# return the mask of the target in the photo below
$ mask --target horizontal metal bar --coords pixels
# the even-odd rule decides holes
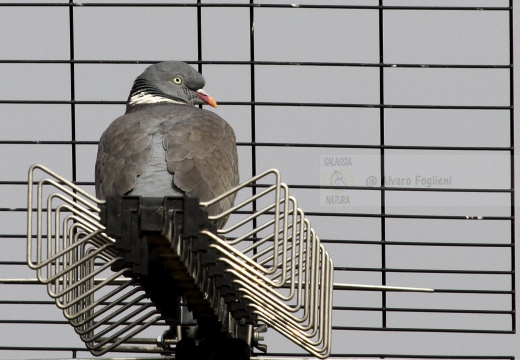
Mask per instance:
[[[486,314],[509,315],[514,315],[515,311],[511,310],[507,311],[507,310],[502,311],[500,310],[479,310],[457,309],[442,309],[420,308],[401,308],[379,307],[360,307],[338,306],[333,306],[333,310],[340,311],[363,311],[380,312],[384,311],[393,312],[400,312],[407,313],[411,312],[430,313],[444,313],[477,314]]]
[[[48,351],[81,352],[89,352],[85,347],[56,347],[48,346],[50,347],[36,346],[0,346],[0,351],[5,351],[9,350],[14,351]],[[109,351],[114,352],[129,352],[142,353],[165,353],[164,349],[157,349],[156,351],[152,351],[137,347],[130,349],[130,347],[120,346]],[[157,360],[157,357],[140,357],[135,360]],[[165,356],[161,356],[160,359],[163,360],[175,360],[175,357]],[[116,358],[113,360],[121,360],[120,358]],[[102,358],[105,360],[110,360],[107,358]],[[132,359],[126,357],[124,359]],[[76,357],[75,359],[81,359]]]
[[[65,320],[26,320],[14,319],[12,320],[0,319],[0,324],[30,324],[51,325],[69,325],[69,322]]]
[[[46,301],[25,300],[0,300],[0,304],[3,305],[55,305],[55,301],[50,300]]]
[[[27,266],[27,262],[23,261],[0,261],[0,265],[5,266]]]
[[[370,268],[349,268],[335,267],[335,271],[375,272],[385,272],[428,273],[439,274],[446,273],[476,275],[481,275],[485,274],[490,275],[513,275],[513,272],[489,271],[473,271],[451,270],[435,270],[413,269],[392,269]],[[446,292],[450,291],[471,292],[488,292],[488,290],[454,290],[438,289],[416,288],[419,290],[404,290],[408,287],[389,287],[373,285],[341,284],[334,283],[334,290],[344,290],[387,291],[409,291],[432,292]],[[26,285],[42,285],[37,279],[7,279],[0,279],[0,284],[7,285],[17,285],[21,284]],[[126,283],[128,280],[114,280],[108,284],[111,285],[120,285]],[[93,283],[98,284],[106,280],[101,278],[95,278]],[[498,293],[511,293],[508,291],[495,291]]]
[[[462,193],[494,193],[498,194],[505,193],[512,193],[514,188],[456,188],[416,187],[401,187],[369,186],[340,186],[308,185],[292,184],[288,187],[292,189],[317,190],[343,190],[350,191],[348,190],[363,191],[382,191],[409,192],[440,192],[451,193],[455,192]],[[2,207],[0,211],[27,211],[27,208],[23,207]],[[2,185],[27,185],[27,183],[11,182],[4,181]],[[261,184],[253,186],[245,186],[249,188],[264,188]],[[83,185],[95,185],[91,182],[84,182]]]
[[[346,244],[369,245],[373,245],[378,246],[382,245],[397,246],[420,246],[443,247],[479,247],[504,248],[513,248],[515,244],[509,243],[462,243],[458,242],[454,243],[442,242],[438,242],[398,241],[381,241],[359,240],[345,240],[323,239],[319,238],[322,243],[337,244]]]
[[[360,327],[338,326],[332,326],[332,330],[339,331],[380,331],[387,332],[385,331],[394,332],[433,332],[437,333],[441,332],[446,333],[467,333],[490,334],[512,334],[515,332],[511,330],[497,330],[475,329],[464,329],[430,328],[420,328],[402,327],[404,328],[396,327]]]
[[[411,105],[389,104],[365,104],[343,103],[308,103],[280,102],[269,102],[245,101],[241,102],[225,101],[219,101],[220,105],[261,106],[277,106],[300,107],[333,107],[356,108],[372,108],[377,109],[384,108],[407,109],[451,109],[455,110],[459,109],[472,110],[512,110],[514,106],[498,106],[466,105]],[[0,100],[0,104],[31,104],[80,105],[124,105],[127,101],[104,101],[68,100]]]
[[[510,69],[514,66],[511,64],[439,64],[431,63],[423,64],[401,63],[363,63],[341,62],[317,62],[295,61],[201,61],[197,61],[183,60],[187,63],[197,65],[231,65],[235,66],[240,65],[249,66],[253,65],[260,66],[309,66],[332,67],[368,67],[411,68],[438,68],[471,69]],[[73,60],[41,60],[36,59],[32,60],[4,59],[0,59],[0,64],[69,64],[110,65],[114,64],[121,65],[146,65],[158,63],[163,60],[81,60],[77,59]]]
[[[89,141],[69,140],[65,141],[53,140],[3,140],[5,141],[0,141],[0,145],[98,145],[99,141]]]
[[[486,221],[510,221],[514,219],[514,216],[498,216],[460,215],[426,215],[404,214],[384,214],[376,213],[372,214],[368,213],[342,213],[320,212],[310,212],[311,211],[305,213],[309,216],[323,216],[346,217],[380,218],[403,219],[424,219],[447,220],[470,220],[477,221],[475,220]]]
[[[68,100],[0,100],[0,104],[40,104],[45,105],[43,104],[54,105],[125,105],[127,101],[106,101],[102,100],[98,101],[90,101]]]
[[[0,279],[0,284],[7,285],[20,285],[18,284],[27,285],[42,285],[41,281],[40,283],[36,278],[14,279],[16,278],[6,278],[4,279]],[[128,280],[114,280],[110,282],[109,281],[108,285],[119,285],[124,284],[128,282]],[[98,284],[103,282],[107,280],[106,278],[94,278],[94,284]]]
[[[498,151],[509,152],[515,149],[509,146],[497,147],[469,146],[433,146],[411,145],[380,145],[374,144],[370,145],[364,144],[341,144],[319,143],[285,143],[247,142],[237,142],[237,146],[272,147],[290,147],[317,148],[360,149],[371,149],[378,150],[382,149],[391,150],[427,150],[450,151]],[[0,145],[98,145],[100,141],[60,140],[2,140]]]
[[[350,240],[324,239],[320,238],[321,243],[338,244],[376,245],[375,246],[385,245],[394,246],[408,246],[453,247],[465,247],[488,248],[513,248],[515,244],[509,243],[463,243],[457,242],[453,243],[445,242],[433,242],[401,241],[391,241],[369,240]],[[26,235],[0,234],[0,239],[26,239]],[[260,239],[252,237],[244,241],[253,242]],[[18,265],[25,265],[25,262],[14,262]],[[230,241],[236,239],[233,237],[226,237]],[[1,260],[0,264],[5,264]]]
[[[428,188],[406,187],[389,187],[383,186],[379,187],[363,186],[334,186],[314,185],[310,185],[288,184],[288,187],[292,189],[315,189],[322,190],[320,189],[335,190],[365,190],[372,191],[376,190],[380,191],[382,190],[386,191],[419,192],[473,192],[496,193],[511,193],[515,190],[511,188],[499,188],[495,189],[487,188],[436,188],[432,187]],[[251,186],[257,188],[262,187],[260,184],[255,186]]]
[[[481,355],[431,355],[421,354],[417,355],[405,354],[369,353],[360,354],[354,353],[334,353],[336,354],[331,354],[329,358],[335,358],[337,359],[346,358],[350,359],[355,358],[396,358],[417,359],[421,359],[458,360],[505,360],[507,359],[514,360],[515,356],[497,356],[493,355],[489,356]],[[309,358],[308,354],[302,353],[288,352],[286,353],[274,352],[269,354],[265,357],[255,357],[255,359],[268,360],[282,360],[289,359],[294,360],[294,357],[298,357],[298,359],[316,359],[314,358]]]
[[[131,338],[124,341],[127,344],[141,344],[156,345],[157,343],[157,339],[155,338]],[[120,341],[120,339],[118,338],[99,338],[98,342],[101,342],[106,341],[110,343],[112,343]],[[178,343],[178,340],[174,339],[164,339],[163,338],[162,343],[167,344],[173,344],[171,345]]]
[[[376,357],[385,358],[427,359],[435,360],[433,359],[446,360],[450,359],[457,360],[514,360],[514,356],[505,356],[461,355],[425,355],[395,354],[373,353],[368,354],[344,353],[331,354],[329,358],[341,359],[342,358],[372,358]],[[87,352],[88,350],[82,347],[58,347],[50,346],[46,347],[38,346],[0,346],[0,350],[27,351],[46,351],[69,352]],[[310,356],[306,353],[281,353],[273,352],[262,356],[257,356],[253,355],[251,359],[262,360],[294,360],[294,357],[307,360],[316,359]],[[139,357],[134,360],[156,360],[158,357]],[[170,356],[161,356],[161,360],[175,360],[175,358]],[[117,348],[111,352],[125,352],[126,350],[120,350]],[[135,358],[125,357],[125,359],[131,360]],[[110,360],[110,358],[103,358],[106,360]]]
[[[435,293],[452,294],[482,294],[493,295],[506,296],[509,298],[510,296],[515,294],[515,291],[513,289],[509,290],[482,290],[470,289],[466,290],[462,289],[445,289],[437,288]]]
[[[279,4],[273,3],[269,4],[243,3],[153,3],[98,3],[78,2],[76,3],[8,3],[0,4],[0,7],[31,7],[35,6],[40,7],[101,7],[180,7],[184,8],[188,7],[199,8],[218,8],[222,7],[229,8],[280,8],[303,9],[333,9],[356,10],[417,10],[440,11],[508,11],[513,9],[509,6],[498,7],[500,6],[491,7],[459,6],[454,7],[440,6],[397,6],[375,5],[317,5],[295,4]]]
[[[53,325],[70,325],[70,322],[65,320],[41,320],[11,319],[13,320],[0,319],[0,324],[30,324]],[[168,326],[166,322],[158,322],[149,326],[155,327],[162,326]],[[120,325],[131,325],[136,323],[128,320],[127,322],[121,322]],[[112,325],[117,323],[117,321],[108,321],[103,323],[106,325]]]
[[[363,144],[315,143],[297,143],[255,142],[238,142],[237,145],[242,146],[273,147],[309,147],[332,148],[351,148],[396,150],[434,150],[457,151],[510,151],[515,149],[511,146],[495,147],[471,146],[436,146],[414,145],[395,145],[367,144]]]
[[[28,185],[27,181],[0,181],[0,185],[15,185],[26,186]],[[87,186],[94,185],[94,182],[78,181],[74,181],[73,184],[78,185],[83,185]],[[38,184],[34,184],[32,185],[36,185]]]
[[[332,239],[326,239],[320,238],[320,243],[339,244],[375,245],[376,246],[386,245],[403,246],[420,246],[443,247],[471,247],[494,248],[514,248],[514,243],[485,243],[469,242],[465,243],[457,242],[436,242],[404,241],[397,241],[365,240],[354,240]],[[251,237],[242,241],[247,242],[254,242],[262,239],[256,237]],[[236,239],[235,237],[226,237],[227,241],[232,241]]]
[[[468,290],[460,289],[443,289],[437,288],[435,293],[456,294],[480,294],[501,295],[507,295],[507,296],[516,294],[514,290],[482,290],[466,289]]]
[[[429,150],[438,151],[472,151],[476,152],[485,151],[492,151],[511,152],[515,148],[508,146],[499,147],[469,146],[441,146],[401,145],[383,145],[349,144],[303,143],[276,143],[254,142],[238,142],[237,146],[288,148],[294,147],[311,148],[327,148],[350,149],[371,149],[378,150],[382,149],[389,150],[416,150],[425,151]],[[7,140],[0,141],[0,145],[98,145],[99,141],[51,140]],[[247,185],[251,187],[256,185]]]
[[[55,301],[50,300],[48,301],[26,300],[0,300],[0,305],[55,305]],[[122,302],[117,303],[122,306],[129,304],[129,302],[124,301]],[[111,304],[111,302],[100,302],[99,305],[107,305]],[[134,305],[146,305],[146,303],[137,303]]]
[[[404,219],[419,219],[442,220],[455,220],[488,221],[512,221],[515,216],[492,216],[470,215],[435,215],[397,214],[366,213],[359,213],[321,212],[312,212],[310,211],[305,213],[309,216],[317,216],[338,217],[340,218],[347,217],[379,218]],[[251,214],[251,211],[234,211],[233,214],[244,215]],[[266,212],[265,215],[273,215],[269,212]]]
[[[409,268],[411,269],[397,268],[377,268],[345,267],[341,267],[337,266],[333,268],[336,271],[356,271],[361,272],[365,271],[367,272],[408,273],[421,273],[444,274],[461,274],[484,275],[514,275],[514,271],[507,271],[485,270],[466,270],[444,269],[417,269]]]
[[[430,293],[434,292],[434,289],[428,288],[404,287],[391,286],[381,285],[369,285],[353,284],[333,283],[333,290],[351,290],[374,291],[378,291],[401,292],[426,292]]]

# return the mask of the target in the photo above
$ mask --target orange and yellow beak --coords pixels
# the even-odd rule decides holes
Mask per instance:
[[[196,91],[199,98],[202,100],[207,104],[215,108],[217,107],[217,103],[215,99],[210,96],[204,91],[201,89],[200,89]]]

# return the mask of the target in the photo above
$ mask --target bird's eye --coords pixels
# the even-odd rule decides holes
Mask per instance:
[[[172,82],[177,85],[181,85],[182,83],[182,78],[178,76],[174,77],[174,79],[173,77]]]

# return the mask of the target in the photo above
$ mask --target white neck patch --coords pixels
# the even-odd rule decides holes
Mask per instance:
[[[159,96],[150,94],[144,91],[142,91],[131,96],[131,97],[128,102],[128,105],[131,106],[145,104],[151,104],[163,102],[170,103],[182,104],[186,104],[186,103]]]

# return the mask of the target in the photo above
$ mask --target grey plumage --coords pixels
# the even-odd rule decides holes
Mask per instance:
[[[201,89],[205,84],[204,78],[188,64],[170,61],[149,66],[135,81],[128,99],[126,113],[114,121],[102,135],[99,144],[95,172],[96,195],[100,200],[112,195],[168,196],[185,194],[207,201],[238,185],[238,159],[234,132],[227,122],[214,113],[192,106],[198,104],[209,104],[216,107],[216,102]],[[235,197],[229,197],[211,207],[208,213],[215,215],[232,207]]]

